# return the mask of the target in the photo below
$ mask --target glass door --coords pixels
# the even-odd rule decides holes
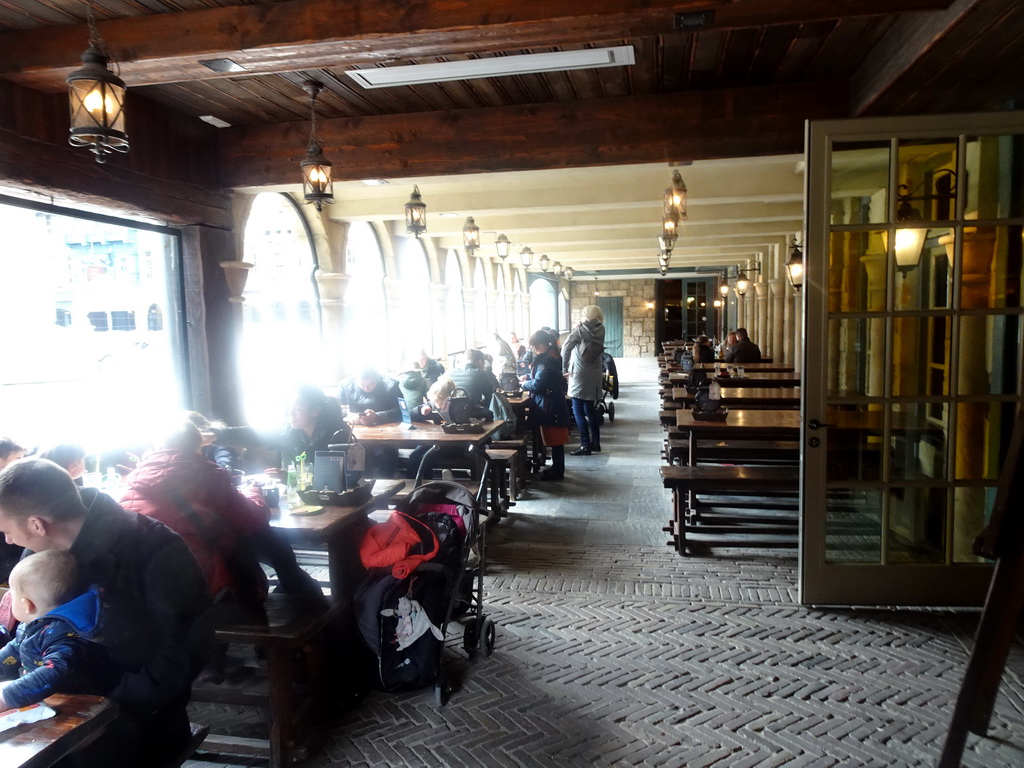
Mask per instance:
[[[972,554],[971,544],[985,525],[1021,395],[1022,229],[1024,222],[1024,138],[1018,113],[826,121],[808,126],[808,159],[804,457],[800,596],[804,604],[873,605],[981,605],[992,567]]]

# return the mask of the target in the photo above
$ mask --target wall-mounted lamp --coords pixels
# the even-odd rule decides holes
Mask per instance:
[[[564,274],[567,280],[571,281],[574,277],[575,271],[571,266],[566,266],[564,272]]]
[[[736,291],[739,296],[744,297],[750,285],[750,280],[744,270],[740,269],[736,278]],[[755,261],[750,270],[759,274],[761,270],[760,263]]]
[[[921,210],[911,205],[911,201],[921,201],[932,204],[931,220],[947,220],[953,217],[956,194],[956,173],[950,169],[941,169],[932,174],[934,195],[913,196],[925,184],[924,180],[912,190],[908,184],[899,184],[897,191],[896,228],[895,232],[894,253],[897,268],[905,275],[919,264],[927,234],[927,228],[916,226],[918,222],[924,221]]]
[[[594,279],[595,281],[595,285],[594,294],[593,294],[595,297],[600,295],[600,291],[597,283],[598,279],[597,275]]]
[[[645,304],[646,309],[651,310],[655,309],[655,302],[653,301],[647,301]]]
[[[795,237],[792,240],[789,258],[785,265],[789,279],[795,290],[799,291],[802,287],[804,276],[804,266],[802,250]]]
[[[475,224],[474,217],[470,216],[466,219],[463,229],[464,247],[468,255],[472,256],[476,250],[480,247],[480,229]]]
[[[561,276],[563,272],[563,267],[560,262],[556,261],[551,266],[552,272],[556,278]]]
[[[319,213],[324,205],[333,203],[333,182],[331,176],[332,163],[325,158],[316,136],[316,104],[318,96],[324,87],[319,81],[307,80],[302,85],[303,89],[310,97],[311,124],[306,156],[300,163],[302,178],[304,200],[313,204]]]
[[[510,252],[511,243],[505,234],[499,234],[495,242],[496,251],[498,256],[503,260],[507,258]]]
[[[549,258],[546,254],[542,254],[539,261],[539,265],[542,271],[543,272],[547,272],[551,263]]]
[[[528,268],[532,265],[533,257],[533,253],[532,249],[525,245],[520,254],[521,261],[524,267]],[[499,253],[500,255],[500,248]]]
[[[723,282],[719,287],[719,292],[723,299],[727,298],[729,294],[731,289],[728,282]]]
[[[87,2],[87,20],[89,35],[89,47],[81,56],[83,66],[69,75],[66,80],[69,91],[70,123],[69,144],[78,147],[90,147],[97,163],[104,163],[108,155],[114,152],[126,153],[130,147],[125,129],[124,103],[126,87],[124,83],[109,67],[109,55],[96,27],[91,2]]]
[[[418,237],[427,230],[426,215],[426,205],[422,200],[418,186],[414,184],[414,189],[409,201],[405,205],[407,233]]]

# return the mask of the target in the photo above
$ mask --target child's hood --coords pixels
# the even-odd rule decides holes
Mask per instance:
[[[59,617],[64,619],[72,624],[80,634],[89,633],[95,631],[99,623],[101,610],[101,601],[98,593],[95,589],[91,589],[81,595],[50,611],[47,615]]]

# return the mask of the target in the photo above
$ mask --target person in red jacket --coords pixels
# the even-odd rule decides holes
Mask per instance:
[[[210,594],[216,600],[227,600],[247,608],[258,608],[266,594],[266,581],[259,563],[264,561],[276,571],[281,591],[320,601],[325,599],[317,582],[299,567],[291,547],[269,525],[270,512],[258,488],[242,489],[235,486],[232,474],[201,456],[202,435],[193,423],[183,420],[161,443],[158,449],[147,455],[127,479],[128,487],[120,502],[124,508],[159,520],[181,536],[192,551],[206,580]]]

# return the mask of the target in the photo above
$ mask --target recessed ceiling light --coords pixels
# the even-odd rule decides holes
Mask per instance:
[[[200,115],[199,119],[217,128],[225,128],[230,127],[230,123],[211,115]]]
[[[389,182],[385,179],[376,178],[378,179],[363,179],[362,183],[369,186],[377,186],[389,184]]]
[[[631,45],[573,51],[490,57],[456,61],[355,70],[350,70],[345,73],[365,88],[377,88],[524,74],[629,65],[635,64],[634,50]]]
[[[227,58],[222,59],[200,60],[198,63],[215,72],[225,73],[246,71],[244,67]]]

